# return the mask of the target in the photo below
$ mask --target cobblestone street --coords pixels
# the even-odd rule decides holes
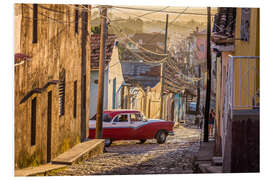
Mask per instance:
[[[192,157],[199,149],[200,129],[192,129],[181,126],[174,129],[175,135],[173,136],[168,136],[165,144],[157,144],[155,140],[147,140],[145,144],[138,144],[138,141],[115,141],[110,147],[106,148],[107,152],[85,160],[80,163],[69,166],[65,169],[54,174],[58,176],[65,175],[77,176],[88,175],[105,175],[150,174],[170,174],[193,173],[192,166]]]

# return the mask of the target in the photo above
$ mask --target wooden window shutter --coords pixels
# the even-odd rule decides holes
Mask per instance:
[[[31,106],[31,146],[35,145],[36,143],[36,97],[32,99]]]
[[[73,111],[73,117],[76,118],[77,110],[77,81],[78,80],[74,81],[74,96]]]
[[[249,39],[249,34],[250,18],[250,8],[242,8],[241,24],[241,40],[242,40],[247,42]]]
[[[65,69],[62,69],[62,70],[59,75],[59,116],[60,116],[64,115],[65,111]]]
[[[38,27],[37,25],[38,21],[38,6],[37,4],[33,4],[33,30],[32,28],[33,32],[32,43],[37,43]]]
[[[78,34],[78,30],[79,16],[79,12],[78,8],[79,8],[77,4],[75,7],[75,34]]]

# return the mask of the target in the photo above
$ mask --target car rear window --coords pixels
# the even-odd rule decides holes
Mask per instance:
[[[106,122],[110,122],[112,119],[112,117],[105,113],[103,115],[103,121]],[[96,114],[91,118],[89,119],[91,120],[96,120]]]

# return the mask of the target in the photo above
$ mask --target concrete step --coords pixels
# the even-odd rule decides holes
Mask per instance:
[[[52,164],[62,164],[71,165],[80,161],[86,156],[94,156],[92,155],[103,153],[104,147],[104,140],[102,139],[93,139],[76,145],[69,150],[60,155],[54,159],[52,160]]]
[[[215,166],[222,166],[223,162],[223,161],[222,157],[212,157],[212,165]]]
[[[199,168],[201,173],[222,173],[222,166],[213,166],[209,163],[207,164],[199,164]]]
[[[68,165],[58,165],[52,164],[48,163],[50,164],[46,164],[35,167],[31,167],[17,170],[15,170],[15,176],[42,176],[47,175],[45,174],[51,171],[61,169],[66,167]]]

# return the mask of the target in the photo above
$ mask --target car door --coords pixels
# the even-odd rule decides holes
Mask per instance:
[[[147,124],[147,121],[144,121],[142,115],[139,113],[130,113],[130,121],[132,129],[132,135],[133,139],[142,139],[146,138],[146,135],[148,133],[143,130],[145,125]]]
[[[126,140],[131,139],[132,135],[131,137],[132,128],[130,122],[130,118],[128,113],[121,113],[123,114],[119,114],[114,117],[111,124],[111,128],[112,139],[119,140]]]

